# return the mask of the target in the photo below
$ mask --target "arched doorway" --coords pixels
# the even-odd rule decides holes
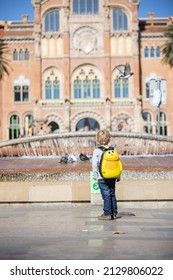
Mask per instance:
[[[53,121],[48,124],[48,125],[50,128],[50,132],[53,133],[57,133],[59,130],[59,125],[55,122]]]
[[[76,131],[98,131],[100,129],[100,125],[99,124],[95,119],[91,118],[85,118],[81,119],[77,124],[76,127]]]

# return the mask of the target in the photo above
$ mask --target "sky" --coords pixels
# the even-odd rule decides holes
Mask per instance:
[[[29,21],[33,21],[34,17],[32,3],[31,5],[32,0],[0,0],[0,20],[4,20],[21,21],[22,19],[22,14],[28,14],[29,16]],[[139,19],[140,18],[147,17],[148,12],[154,12],[156,18],[157,17],[166,17],[173,16],[173,0],[141,0],[140,3],[138,14]]]

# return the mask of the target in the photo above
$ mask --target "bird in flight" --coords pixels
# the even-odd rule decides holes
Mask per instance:
[[[131,76],[135,74],[132,72],[131,71],[130,65],[127,63],[124,65],[119,65],[116,67],[119,71],[121,75],[120,74],[119,79],[127,79],[131,77]]]

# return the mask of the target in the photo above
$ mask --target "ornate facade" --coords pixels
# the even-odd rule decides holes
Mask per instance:
[[[8,22],[0,21],[0,37],[8,46],[9,50],[8,57],[10,68],[10,76],[6,75],[0,84],[1,93],[0,98],[0,139],[4,140],[41,133],[56,132],[97,130],[101,128],[105,128],[116,131],[157,133],[158,108],[150,103],[149,85],[152,78],[158,84],[163,80],[165,85],[163,102],[160,107],[160,134],[165,135],[173,135],[173,97],[171,93],[173,86],[172,71],[169,67],[161,63],[161,47],[165,41],[163,34],[164,27],[173,22],[173,18],[155,18],[151,12],[146,19],[138,19],[138,12],[139,0],[60,0],[32,0],[34,11],[34,22],[28,21],[27,15],[23,15],[23,20],[19,22]],[[127,80],[119,79],[119,72],[117,66],[125,64],[127,61],[135,74]]]

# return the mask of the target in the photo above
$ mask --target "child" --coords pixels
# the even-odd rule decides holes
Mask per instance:
[[[101,175],[99,171],[99,166],[101,158],[103,152],[100,148],[96,148],[93,153],[92,166],[93,174],[94,178],[98,180],[98,184],[100,189],[104,204],[103,207],[103,211],[104,211],[102,215],[97,218],[100,220],[110,220],[118,218],[122,218],[121,217],[118,213],[117,206],[117,202],[115,192],[115,188],[116,180],[118,179],[104,179]],[[96,136],[96,141],[99,145],[100,146],[105,148],[109,148],[108,144],[110,141],[110,132],[105,129],[103,129],[98,132]]]

